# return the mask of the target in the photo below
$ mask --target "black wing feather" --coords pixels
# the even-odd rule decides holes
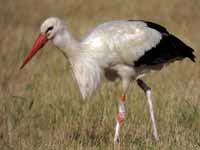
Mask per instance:
[[[195,61],[195,55],[193,54],[194,50],[179,39],[173,35],[168,32],[166,28],[162,26],[152,22],[146,21],[142,21],[144,22],[148,25],[147,26],[151,28],[156,30],[161,33],[162,37],[162,38],[158,44],[156,46],[149,50],[145,52],[145,54],[138,59],[138,60],[134,62],[134,65],[137,67],[141,65],[146,65],[151,66],[166,63],[172,60],[178,60],[182,59],[186,57],[190,58],[194,63]]]

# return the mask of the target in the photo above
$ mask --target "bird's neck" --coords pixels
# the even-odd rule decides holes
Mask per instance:
[[[84,99],[87,95],[89,95],[96,89],[100,82],[101,78],[101,69],[100,67],[92,57],[90,57],[85,49],[80,43],[73,38],[67,30],[65,30],[65,31],[55,37],[54,38],[53,42],[55,46],[59,48],[64,55],[68,58],[70,63],[72,67],[73,72],[79,86],[81,93]]]
[[[80,54],[81,48],[81,44],[69,33],[67,29],[64,29],[64,31],[54,37],[53,41],[54,45],[62,51],[62,53],[70,59],[74,59],[74,57],[76,57]]]

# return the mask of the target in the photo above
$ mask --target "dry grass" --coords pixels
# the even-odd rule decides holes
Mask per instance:
[[[96,25],[108,20],[121,19],[141,19],[154,21],[162,24],[195,49],[196,56],[199,57],[200,23],[200,0],[174,0],[168,1],[160,0],[148,1],[142,0],[138,1],[134,0],[97,1],[91,0],[42,0],[17,1],[9,0],[5,1],[1,0],[0,11],[0,26],[1,30],[0,43],[0,127],[0,150],[36,150],[85,149],[139,149],[143,150],[150,149],[156,149],[169,150],[167,149],[195,150],[200,148],[200,104],[199,100],[200,94],[200,75],[199,58],[195,65],[187,60],[175,63],[164,70],[160,72],[153,72],[146,77],[146,81],[150,84],[153,89],[154,103],[159,132],[160,140],[157,144],[152,141],[152,128],[146,104],[145,98],[140,90],[133,83],[128,96],[127,107],[127,117],[123,125],[121,132],[121,143],[115,147],[113,144],[113,139],[118,100],[120,93],[120,82],[112,83],[105,81],[95,94],[86,101],[82,101],[76,84],[73,80],[69,66],[64,57],[50,44],[46,47],[21,71],[18,70],[24,56],[28,49],[32,44],[37,35],[40,23],[48,16],[58,16],[64,19],[75,36],[79,37]]]

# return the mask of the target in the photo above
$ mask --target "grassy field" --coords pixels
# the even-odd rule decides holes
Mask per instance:
[[[0,150],[70,150],[74,149],[87,150],[113,149],[154,150],[196,150],[200,149],[200,69],[199,65],[200,33],[200,0],[173,0],[169,1],[159,0],[150,1],[122,0],[109,1],[105,0],[98,1],[90,0],[61,0],[57,1],[53,0],[22,0],[18,1],[10,0],[5,1],[0,0],[0,27],[1,31],[0,44]],[[153,138],[151,122],[149,116],[145,97],[141,90],[133,83],[129,91],[126,108],[127,112],[126,119],[122,127],[121,134],[121,142],[117,145],[113,145],[114,130],[118,108],[118,102],[120,94],[120,81],[113,83],[104,81],[96,92],[89,98],[85,101],[82,100],[77,86],[73,78],[68,62],[65,57],[50,44],[41,50],[24,69],[19,71],[19,67],[27,51],[31,46],[39,32],[39,27],[42,21],[49,16],[57,16],[64,19],[70,30],[75,37],[79,38],[98,24],[109,20],[124,19],[141,19],[157,22],[167,27],[170,32],[172,32],[196,50],[195,53],[197,57],[196,64],[194,64],[188,60],[174,63],[160,72],[151,72],[145,79],[153,90],[154,105],[160,140],[158,143],[154,143]]]

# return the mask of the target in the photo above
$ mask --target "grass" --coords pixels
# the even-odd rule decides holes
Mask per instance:
[[[107,1],[77,0],[43,1],[35,0],[15,2],[11,0],[4,2],[1,0],[0,10],[1,14],[0,19],[1,34],[0,39],[0,138],[0,150],[27,150],[84,149],[120,149],[153,150],[157,149],[168,150],[175,150],[179,149],[184,150],[196,150],[200,148],[200,104],[199,100],[200,94],[200,81],[199,52],[200,46],[199,42],[200,36],[200,32],[198,29],[200,25],[199,0],[173,0],[169,2],[156,0],[148,3],[144,0],[137,1],[123,0]],[[27,51],[31,46],[39,31],[40,24],[47,16],[58,16],[65,20],[74,36],[78,38],[97,25],[105,21],[119,19],[141,19],[155,21],[167,27],[168,29],[194,48],[197,59],[196,65],[187,60],[174,63],[160,72],[153,72],[147,75],[146,80],[153,90],[154,105],[160,140],[157,144],[153,140],[152,127],[148,112],[146,100],[141,90],[133,83],[130,88],[126,105],[127,115],[120,134],[121,138],[121,142],[117,145],[113,145],[114,128],[116,121],[116,117],[118,106],[118,101],[120,94],[120,81],[113,83],[104,81],[99,89],[89,98],[85,101],[82,100],[77,86],[74,80],[68,63],[62,55],[50,43],[37,54],[37,55],[23,70],[19,71],[18,69]]]

